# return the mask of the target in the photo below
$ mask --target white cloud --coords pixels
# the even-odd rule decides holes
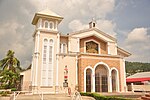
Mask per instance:
[[[84,16],[85,19],[85,16],[95,17],[100,18],[104,18],[106,15],[107,14],[113,11],[114,9],[115,4],[115,0],[93,0],[95,1],[89,0],[91,1],[87,0],[50,0],[52,1],[46,0],[29,0],[30,3],[38,10],[40,10],[46,8],[46,6],[52,10],[57,11],[57,12],[62,14],[67,17],[70,16],[70,18],[74,18],[78,16],[80,16],[80,18]],[[57,8],[56,6],[57,4]]]
[[[0,58],[3,58],[4,57],[6,53],[9,49],[15,51],[15,54],[17,58],[21,61],[21,63],[23,67],[28,67],[30,63],[26,63],[24,62],[28,62],[32,59],[30,59],[32,56],[32,50],[31,52],[32,46],[32,38],[24,39],[25,36],[24,36],[23,32],[19,32],[24,30],[24,25],[22,25],[15,20],[10,20],[6,21],[2,23],[1,22],[0,29],[0,39],[1,47],[1,51],[0,55],[3,56]],[[23,65],[27,65],[25,66],[23,66]]]
[[[97,20],[96,23],[96,27],[97,27],[102,31],[107,33],[115,37],[116,37],[116,31],[115,33],[116,25],[113,21],[107,20],[103,20],[105,19],[101,20]],[[69,28],[73,31],[79,31],[80,30],[89,28],[89,25],[87,24],[82,23],[80,20],[74,20],[69,23]]]
[[[104,32],[105,32],[115,37],[117,36],[115,35],[117,35],[115,31],[116,29],[116,23],[112,22],[114,21],[108,20],[98,20],[97,23],[97,27]]]
[[[102,17],[103,19],[106,15],[107,14],[113,11],[114,9],[115,4],[115,0],[97,0],[97,2],[94,1],[93,3],[93,0],[90,0],[88,3],[89,8],[92,13],[101,18]]]
[[[150,48],[150,44],[149,46],[150,40],[150,35],[148,35],[148,28],[136,28],[134,29],[130,32],[129,33],[125,41],[125,45],[126,49],[130,51],[132,54],[131,58],[130,56],[129,59],[129,60],[136,61],[149,62],[150,56],[150,52],[149,54]]]
[[[78,31],[83,29],[87,29],[88,27],[88,25],[84,24],[79,20],[74,20],[69,23],[69,28],[73,31]]]
[[[141,42],[145,42],[149,41],[149,37],[147,33],[147,28],[136,28],[134,29],[129,33],[126,41],[129,43],[134,43]]]

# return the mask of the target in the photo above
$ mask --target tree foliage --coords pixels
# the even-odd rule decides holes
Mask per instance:
[[[1,69],[0,74],[0,80],[1,88],[9,89],[10,88],[17,88],[18,86],[18,84],[20,80],[20,70],[21,72],[20,61],[14,56],[15,54],[15,52],[11,50],[9,50],[6,55],[6,57],[1,60],[0,61],[0,71]]]
[[[127,76],[133,75],[134,74],[138,72],[146,72],[150,71],[150,63],[134,62],[130,62],[127,61],[125,62],[126,66],[126,70]]]
[[[5,58],[1,60],[0,61],[0,69],[3,70],[8,69],[9,70],[13,70],[11,71],[15,72],[19,70],[21,70],[20,63],[20,61],[14,56],[15,52],[11,50],[10,49],[7,53]]]

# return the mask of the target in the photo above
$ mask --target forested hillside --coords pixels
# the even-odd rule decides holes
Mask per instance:
[[[135,73],[140,72],[145,72],[150,71],[150,63],[146,63],[136,62],[130,62],[126,61],[125,63],[126,65],[126,70],[127,76],[129,76]]]

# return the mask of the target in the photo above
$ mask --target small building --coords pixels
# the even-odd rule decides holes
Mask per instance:
[[[150,72],[139,72],[141,73],[137,73],[126,78],[127,86],[128,84],[128,90],[131,91],[135,92],[136,91],[150,91]]]

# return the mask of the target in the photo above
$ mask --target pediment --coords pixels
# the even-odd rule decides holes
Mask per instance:
[[[73,37],[77,37],[81,39],[84,38],[94,36],[106,42],[116,42],[117,40],[113,37],[108,34],[105,33],[96,28],[92,28],[84,30],[83,30],[69,34],[69,36]]]

